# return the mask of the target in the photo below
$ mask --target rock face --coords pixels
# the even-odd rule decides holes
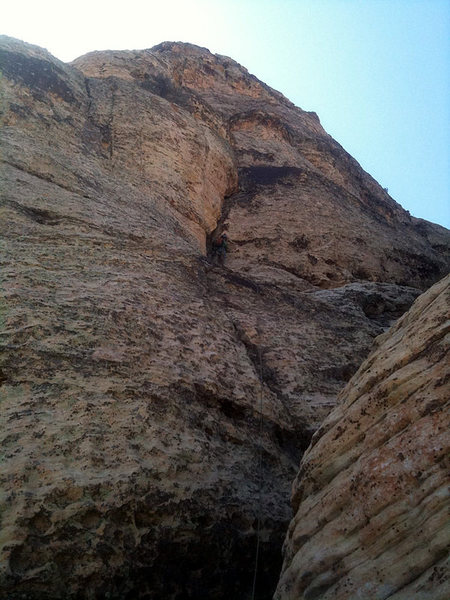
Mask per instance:
[[[1,155],[0,442],[2,457],[0,473],[0,587],[8,599],[28,598],[245,598],[251,590],[259,493],[261,489],[261,569],[258,580],[259,598],[271,597],[280,569],[280,548],[290,516],[289,491],[301,455],[312,434],[335,405],[337,395],[365,357],[373,340],[409,307],[416,296],[448,270],[448,231],[409,216],[322,128],[316,115],[304,112],[230,59],[187,44],[164,44],[142,52],[94,52],[66,66],[41,49],[2,36],[0,46],[2,77]],[[225,268],[212,267],[208,260],[213,236],[226,228],[232,241]],[[260,447],[263,455],[263,473],[257,470]],[[262,435],[259,409],[262,398]]]
[[[444,229],[410,217],[323,129],[316,115],[302,111],[277,92],[262,83],[230,58],[212,55],[204,49],[186,44],[164,43],[147,52],[96,52],[77,59],[73,64],[92,80],[91,89],[102,84],[112,99],[116,87],[127,86],[125,104],[130,90],[148,104],[148,93],[167,99],[178,115],[181,108],[204,122],[231,145],[239,173],[241,194],[235,194],[222,213],[222,224],[230,229],[235,246],[229,267],[267,282],[292,282],[292,276],[321,287],[336,287],[355,280],[386,281],[425,289],[446,272],[448,257],[448,236]],[[146,139],[148,157],[159,177],[161,167],[155,155],[161,147],[151,145],[151,133],[142,120],[143,107],[136,107],[137,121],[134,131],[127,130],[125,137],[136,152],[128,148],[126,154],[134,164],[148,164],[137,139]],[[102,114],[101,123],[108,121],[109,115]],[[151,175],[151,167],[144,166],[145,174]],[[102,104],[110,111],[111,100]]]
[[[340,600],[361,598],[407,600],[444,600],[450,597],[448,509],[449,505],[448,482],[450,449],[449,430],[449,335],[450,275],[418,298],[408,313],[388,332],[376,339],[377,347],[342,392],[339,403],[316,433],[302,461],[293,492],[294,518],[290,525],[284,548],[284,567],[275,597],[279,600],[302,599]]]

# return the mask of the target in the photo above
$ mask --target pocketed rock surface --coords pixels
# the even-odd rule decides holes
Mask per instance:
[[[448,269],[448,231],[409,216],[322,128],[316,115],[302,111],[230,59],[188,44],[165,43],[151,50],[90,53],[68,66],[38,47],[0,37],[1,95],[0,449],[0,598],[91,598],[246,598],[252,585],[257,517],[261,512],[261,570],[257,579],[260,598],[271,598],[281,565],[280,547],[290,518],[289,489],[302,453],[311,436],[335,404],[339,392],[367,354],[373,340],[407,309],[419,293]],[[224,228],[232,239],[225,269],[211,265],[211,238]],[[257,469],[262,447],[263,471]]]
[[[450,534],[448,517],[449,499],[450,416],[449,405],[449,337],[450,275],[418,298],[411,309],[391,329],[376,340],[376,348],[341,393],[338,404],[315,434],[302,462],[293,490],[293,504],[295,513],[285,541],[283,570],[275,596],[276,600],[328,599],[345,600],[360,598],[407,600],[444,600],[450,596],[448,553]]]

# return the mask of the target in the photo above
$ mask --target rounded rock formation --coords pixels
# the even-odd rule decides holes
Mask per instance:
[[[448,557],[450,534],[448,527],[450,446],[448,433],[450,424],[449,397],[449,325],[450,275],[417,299],[410,311],[390,330],[376,340],[376,348],[341,393],[339,403],[313,437],[311,445],[305,454],[293,490],[294,516],[285,541],[283,570],[275,596],[275,600],[352,600],[358,598],[405,600],[444,600],[450,596]]]

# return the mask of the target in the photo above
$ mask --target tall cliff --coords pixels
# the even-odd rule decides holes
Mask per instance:
[[[0,40],[2,101],[1,162],[0,441],[2,450],[1,487],[0,587],[8,597],[51,598],[245,598],[251,588],[257,518],[261,514],[261,568],[258,579],[260,598],[270,598],[279,574],[281,545],[290,516],[289,491],[300,458],[312,434],[335,405],[338,394],[369,351],[373,339],[405,311],[419,293],[448,271],[449,235],[445,229],[410,216],[323,130],[316,115],[302,111],[232,60],[188,44],[165,43],[146,51],[96,52],[65,65],[41,49],[3,36]],[[211,238],[226,229],[232,241],[224,269],[210,264]],[[260,449],[263,459],[262,473],[257,469]]]
[[[376,348],[342,392],[339,403],[316,433],[304,457],[294,486],[293,501],[295,513],[285,543],[285,558],[283,571],[275,598],[279,600],[347,600],[359,598],[403,600],[444,600],[450,597],[449,548],[450,538],[448,513],[449,505],[450,412],[449,407],[449,337],[450,275],[419,297],[406,315],[386,333],[377,339]]]

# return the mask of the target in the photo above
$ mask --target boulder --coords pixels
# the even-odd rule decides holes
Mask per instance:
[[[444,600],[450,596],[450,583],[448,566],[449,450],[449,323],[450,275],[416,300],[411,309],[386,333],[376,339],[376,347],[341,393],[336,407],[314,435],[310,446],[304,455],[293,489],[294,516],[285,541],[283,568],[275,600],[347,600],[359,598],[403,600]]]

